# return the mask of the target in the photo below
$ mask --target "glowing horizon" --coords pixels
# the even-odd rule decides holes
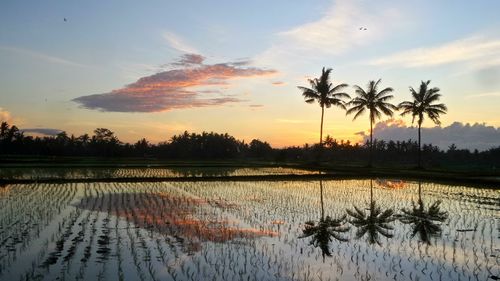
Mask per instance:
[[[154,144],[186,131],[227,133],[246,142],[256,139],[269,142],[273,147],[297,146],[319,142],[320,106],[305,103],[297,86],[307,86],[307,78],[319,77],[322,67],[332,67],[332,83],[349,83],[347,93],[353,96],[352,85],[365,86],[369,80],[382,79],[382,87],[394,87],[394,104],[410,99],[409,86],[418,87],[421,80],[431,80],[431,86],[441,88],[442,100],[449,108],[448,114],[441,116],[442,128],[434,130],[435,125],[427,119],[423,124],[433,135],[429,141],[446,132],[453,132],[464,147],[500,145],[500,115],[497,108],[500,103],[500,35],[497,30],[500,25],[496,12],[500,7],[500,3],[492,2],[471,3],[464,1],[436,2],[407,1],[403,3],[386,0],[373,3],[369,1],[323,0],[313,3],[290,3],[284,0],[271,3],[221,1],[220,5],[197,3],[198,9],[191,9],[192,3],[156,3],[147,6],[131,1],[122,1],[119,8],[112,2],[61,3],[55,4],[4,2],[0,5],[0,118],[23,129],[63,130],[72,135],[91,134],[96,127],[112,129],[121,141],[134,142],[144,137]],[[324,136],[329,135],[338,140],[361,142],[369,127],[368,117],[364,115],[354,121],[337,107],[325,110]],[[397,112],[393,118],[401,125],[387,129],[389,117],[383,117],[378,125],[380,136],[399,136],[396,131],[410,135],[411,117],[400,117]],[[461,21],[466,16],[467,24]]]

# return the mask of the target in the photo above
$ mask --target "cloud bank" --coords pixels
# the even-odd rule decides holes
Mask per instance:
[[[439,147],[440,149],[447,150],[450,145],[454,144],[460,149],[467,149],[472,150],[477,149],[481,151],[500,146],[500,128],[497,128],[483,124],[476,123],[472,125],[468,123],[464,124],[460,122],[454,122],[448,126],[442,127],[422,128],[422,143],[425,144],[431,143]],[[389,120],[377,123],[374,129],[374,138],[387,141],[391,140],[398,141],[406,141],[410,139],[417,140],[418,136],[416,127],[409,127],[401,120]],[[359,132],[357,134],[362,136],[364,141],[369,140],[369,133]]]
[[[61,131],[63,130],[48,128],[28,128],[26,129],[19,129],[24,133],[28,133],[39,134],[49,136],[54,136],[64,131]]]
[[[277,70],[270,70],[253,67],[243,67],[241,62],[231,62],[215,64],[204,64],[204,57],[197,54],[185,54],[176,62],[171,65],[179,68],[164,71],[141,78],[137,81],[122,88],[107,93],[82,96],[72,100],[78,103],[84,108],[112,112],[155,112],[166,111],[175,109],[211,106],[243,101],[234,97],[221,95],[218,91],[208,90],[198,90],[192,89],[207,86],[221,86],[228,85],[228,80],[239,78],[244,78],[266,76],[276,74]]]

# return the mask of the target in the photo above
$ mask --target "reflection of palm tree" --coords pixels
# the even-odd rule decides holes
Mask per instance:
[[[370,129],[370,155],[369,166],[372,166],[373,152],[373,123],[375,123],[376,119],[380,119],[382,113],[389,116],[393,116],[393,110],[397,110],[397,107],[387,101],[393,98],[393,95],[389,95],[393,90],[390,86],[378,92],[378,86],[381,81],[381,78],[377,81],[369,81],[367,91],[356,85],[354,86],[357,97],[353,98],[348,104],[352,106],[347,112],[347,114],[355,113],[354,118],[355,119],[369,109]]]
[[[368,233],[367,241],[371,244],[377,243],[377,244],[381,245],[379,234],[388,238],[392,238],[394,236],[389,231],[394,228],[389,223],[395,220],[393,216],[394,212],[390,209],[383,211],[376,203],[373,199],[373,181],[370,179],[370,201],[369,212],[368,214],[361,208],[354,206],[355,210],[347,210],[348,214],[354,218],[349,222],[357,227],[356,238],[359,239]]]
[[[422,199],[421,194],[421,184],[419,181],[419,191],[418,189],[419,197],[417,205],[413,202],[413,206],[411,210],[403,209],[402,210],[403,213],[400,218],[400,221],[405,224],[412,224],[412,238],[418,233],[421,241],[430,244],[430,238],[432,237],[439,236],[442,230],[441,227],[440,222],[444,222],[448,217],[448,212],[440,210],[440,200],[436,201],[426,210],[425,205]]]
[[[331,256],[331,254],[329,246],[329,242],[333,242],[333,238],[339,241],[345,242],[349,240],[340,234],[349,231],[349,227],[344,225],[344,223],[346,216],[344,216],[338,219],[334,219],[329,216],[324,217],[323,189],[322,181],[320,179],[320,190],[321,216],[319,221],[317,224],[313,221],[309,221],[305,223],[305,227],[302,234],[299,238],[311,237],[310,245],[321,248],[323,259],[327,256]]]
[[[410,91],[414,101],[404,101],[397,106],[402,110],[401,116],[412,114],[412,122],[414,122],[417,117],[418,129],[418,167],[421,168],[421,126],[423,122],[425,113],[435,124],[440,125],[439,116],[441,114],[445,114],[447,110],[446,106],[443,104],[434,104],[432,103],[438,101],[441,96],[439,93],[440,89],[436,87],[430,89],[428,88],[430,80],[426,82],[422,81],[418,93],[410,86]]]
[[[339,91],[348,86],[347,84],[340,84],[335,86],[334,87],[330,81],[330,72],[333,70],[330,68],[327,69],[323,68],[320,78],[308,79],[308,81],[312,88],[302,87],[301,86],[297,87],[301,90],[306,103],[318,102],[321,108],[321,112],[320,139],[319,146],[322,147],[323,137],[323,127],[324,107],[329,108],[332,106],[337,106],[345,109],[345,103],[342,99],[351,97],[347,94]]]

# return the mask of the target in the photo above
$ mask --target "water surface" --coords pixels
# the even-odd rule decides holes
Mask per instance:
[[[499,237],[500,201],[498,190],[472,188],[428,183],[376,180],[361,180],[225,182],[92,183],[9,185],[0,189],[0,280],[75,280],[483,280],[499,275],[500,248]]]

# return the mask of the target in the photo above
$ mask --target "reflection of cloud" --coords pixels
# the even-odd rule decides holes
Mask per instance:
[[[370,64],[375,65],[392,65],[404,67],[419,67],[440,65],[465,61],[491,61],[490,58],[496,58],[497,62],[500,55],[500,39],[495,39],[479,36],[475,36],[447,43],[439,46],[418,48],[404,51],[371,61]]]
[[[394,180],[380,179],[376,179],[375,181],[380,187],[390,189],[400,189],[405,187],[407,183],[401,180]]]
[[[161,192],[163,193],[111,193],[100,196],[83,198],[77,207],[94,211],[108,212],[133,223],[138,227],[173,237],[190,252],[200,251],[203,242],[228,242],[234,239],[243,238],[250,239],[265,236],[278,236],[279,234],[270,230],[245,227],[241,226],[238,220],[230,220],[220,215],[223,210],[237,208],[238,206],[221,199],[208,200],[175,195]]]
[[[49,55],[25,49],[15,47],[1,46],[0,45],[0,50],[8,51],[9,52],[27,56],[50,63],[59,64],[71,66],[84,67],[86,66],[72,61]]]
[[[232,63],[222,63],[210,65],[202,64],[204,57],[194,54],[183,55],[177,63],[186,67],[165,71],[141,78],[137,81],[120,89],[114,90],[108,93],[91,95],[79,97],[73,100],[85,108],[117,112],[155,112],[183,108],[202,107],[242,101],[238,98],[216,95],[212,95],[218,92],[204,90],[196,91],[188,88],[204,86],[227,85],[227,79],[243,78],[263,76],[275,74],[276,70],[267,70],[254,67],[240,67]]]
[[[11,123],[12,121],[12,117],[9,111],[5,110],[4,109],[0,107],[0,122],[4,122]]]
[[[48,128],[29,128],[25,129],[21,129],[19,130],[25,133],[31,133],[45,135],[50,136],[54,136],[62,132],[63,132],[63,130]]]
[[[485,150],[494,147],[500,146],[500,128],[476,123],[472,125],[459,122],[455,122],[448,126],[442,127],[422,128],[422,144],[430,143],[446,150],[450,145],[454,144],[459,148]],[[417,128],[413,127],[408,127],[401,121],[389,120],[377,123],[374,129],[374,138],[387,141],[391,140],[398,141],[406,141],[410,139],[417,140]],[[363,133],[364,141],[369,140],[369,135]]]

